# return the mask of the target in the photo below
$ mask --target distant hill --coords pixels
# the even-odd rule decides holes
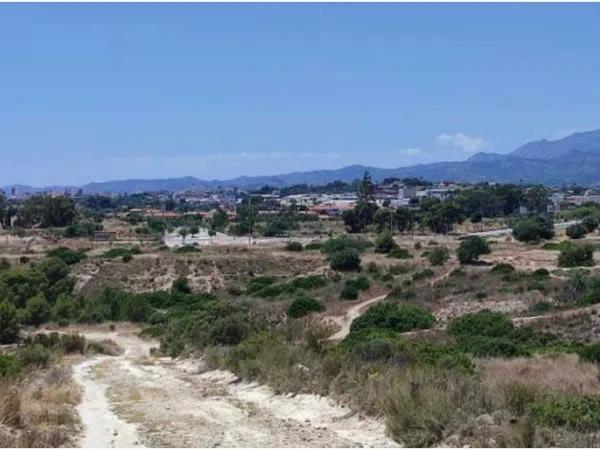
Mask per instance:
[[[118,180],[88,184],[82,187],[85,193],[91,194],[110,193],[131,193],[147,191],[174,191],[207,189],[221,187],[234,187],[247,188],[268,185],[279,187],[301,184],[319,185],[338,180],[349,182],[361,177],[368,170],[375,181],[380,181],[388,177],[421,177],[430,181],[438,181],[449,180],[471,182],[482,182],[487,181],[541,183],[549,185],[559,185],[563,183],[591,184],[600,182],[600,130],[577,133],[555,141],[542,140],[528,143],[508,154],[488,153],[477,153],[465,161],[455,162],[442,162],[398,168],[381,168],[358,165],[353,165],[334,170],[319,170],[267,176],[246,176],[225,180],[203,180],[192,177],[161,179],[144,179]],[[34,193],[43,190],[63,191],[65,187],[39,188],[17,185],[17,191]],[[4,188],[9,193],[11,185]]]
[[[567,156],[571,152],[593,153],[600,154],[600,130],[575,133],[561,139],[553,141],[543,140],[531,142],[524,145],[512,152],[509,156],[532,159],[552,160]]]

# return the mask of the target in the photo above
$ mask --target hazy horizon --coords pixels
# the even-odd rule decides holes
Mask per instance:
[[[596,51],[600,37],[598,4],[27,4],[1,4],[0,13],[0,99],[0,150],[6,170],[0,185],[79,185],[110,180],[192,177],[208,180],[338,168],[355,164],[391,168],[434,162],[464,160],[478,151],[506,153],[531,140],[560,138],[573,132],[600,128],[597,106],[600,101],[600,52]]]

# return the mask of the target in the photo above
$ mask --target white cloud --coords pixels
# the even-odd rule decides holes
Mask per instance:
[[[402,153],[408,156],[417,156],[422,154],[423,153],[422,149],[418,148],[407,148],[409,149],[402,150],[401,154]]]
[[[469,136],[461,132],[453,134],[443,133],[436,138],[437,143],[442,146],[455,148],[465,153],[474,153],[487,147],[487,142],[482,138]]]

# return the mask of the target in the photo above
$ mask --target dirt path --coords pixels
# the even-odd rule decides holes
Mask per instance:
[[[311,395],[276,395],[267,387],[240,381],[234,374],[224,371],[207,371],[200,360],[178,360],[149,357],[149,349],[157,343],[140,339],[131,328],[103,331],[82,331],[88,339],[111,339],[125,350],[123,355],[115,357],[98,356],[75,366],[76,380],[84,386],[83,401],[79,408],[85,430],[79,445],[86,447],[130,447],[134,446],[173,447],[389,447],[399,445],[385,436],[383,422],[372,419],[363,419],[328,398]]]
[[[343,316],[332,317],[332,320],[342,328],[339,331],[333,335],[329,337],[329,340],[340,340],[347,336],[350,331],[350,327],[353,320],[360,316],[364,310],[370,305],[384,299],[387,295],[387,293],[369,299],[355,305],[346,311],[345,315]]]

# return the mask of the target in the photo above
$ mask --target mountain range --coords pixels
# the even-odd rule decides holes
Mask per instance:
[[[363,176],[365,171],[369,171],[374,180],[379,181],[387,177],[421,177],[429,181],[440,181],[447,180],[471,182],[482,182],[486,181],[538,183],[549,185],[556,185],[576,183],[586,185],[600,182],[600,130],[575,133],[556,141],[541,140],[528,143],[507,154],[493,153],[477,153],[464,161],[454,162],[441,162],[397,168],[381,168],[358,165],[353,165],[334,170],[319,170],[268,176],[246,176],[225,180],[203,180],[193,177],[187,177],[163,179],[142,179],[120,180],[92,183],[80,187],[88,194],[111,193],[132,193],[146,191],[174,191],[207,189],[219,187],[260,187],[266,185],[281,187],[299,184],[319,185],[337,180],[350,182]],[[20,185],[2,187],[8,193],[13,187],[19,192],[62,191],[65,187],[56,186],[42,188]],[[72,190],[78,187],[67,187]]]

